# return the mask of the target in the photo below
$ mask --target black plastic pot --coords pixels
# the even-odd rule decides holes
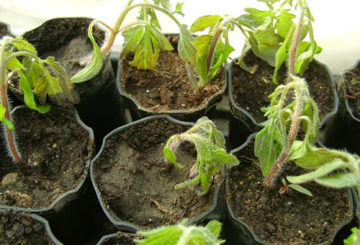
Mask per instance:
[[[135,241],[134,243],[135,238],[135,234],[131,233],[130,233],[116,232],[118,233],[114,233],[103,236],[96,244],[97,245],[113,245],[120,244],[135,245]]]
[[[210,111],[215,108],[216,104],[221,101],[222,97],[225,92],[226,88],[226,73],[224,70],[224,84],[221,90],[214,94],[212,96],[207,102],[193,108],[173,110],[160,110],[146,107],[141,105],[137,100],[137,99],[125,91],[123,87],[123,82],[120,77],[120,75],[118,75],[122,73],[122,64],[123,60],[119,59],[116,79],[116,83],[119,94],[124,98],[124,101],[130,110],[132,116],[134,120],[157,114],[167,114],[177,119],[187,121],[195,121],[202,116],[206,115]],[[167,36],[178,36],[178,34],[167,34]],[[178,48],[173,45],[175,50]]]
[[[350,100],[356,99],[347,94],[346,89],[345,80],[351,79],[353,70],[360,67],[360,60],[353,67],[343,73],[339,79],[337,86],[340,99],[340,103],[338,109],[338,111],[336,115],[329,119],[328,125],[325,129],[324,135],[322,136],[322,140],[325,145],[333,148],[342,149],[346,148],[346,150],[352,153],[360,154],[360,144],[358,143],[360,135],[360,118],[355,115],[352,110],[350,104]],[[360,78],[357,78],[357,83],[360,83]]]
[[[35,214],[33,214],[15,209],[4,209],[0,208],[0,214],[5,214],[16,217],[20,216],[26,218],[26,225],[32,223],[40,223],[40,224],[44,229],[46,233],[45,235],[44,233],[44,237],[48,237],[48,243],[46,244],[53,245],[63,245],[54,235],[51,230],[51,229],[47,220]],[[26,230],[26,229],[22,223],[17,223],[20,224],[16,227],[17,228],[16,232],[21,234],[22,233],[21,237],[29,235]],[[2,232],[6,232],[3,229]],[[14,224],[13,228],[15,228]],[[6,224],[1,224],[4,225]]]
[[[101,161],[100,163],[98,160],[104,152],[110,150],[105,147],[110,138],[132,127],[157,120],[165,120],[176,125],[181,125],[187,127],[193,126],[193,123],[185,122],[180,121],[171,117],[167,115],[153,115],[128,124],[118,128],[114,130],[105,136],[100,152],[95,156],[91,162],[90,171],[90,175],[93,186],[96,192],[97,197],[103,210],[103,211],[114,226],[121,231],[135,232],[141,229],[138,225],[124,220],[112,211],[109,205],[103,200],[101,191],[99,188],[95,175],[95,165],[98,165],[101,169],[103,165]],[[199,223],[204,222],[210,219],[220,218],[223,214],[222,210],[224,209],[218,207],[217,202],[218,204],[219,193],[224,181],[222,177],[221,179],[214,189],[211,206],[204,212],[189,221],[189,223]],[[131,185],[130,187],[129,191],[131,191]],[[179,222],[180,220],[176,221]]]
[[[262,121],[259,121],[255,119],[252,113],[245,108],[242,107],[235,102],[234,94],[232,82],[232,68],[235,62],[231,62],[227,67],[227,72],[228,92],[230,104],[230,110],[233,116],[232,120],[234,125],[239,125],[238,121],[240,121],[246,131],[255,132],[262,128],[262,124],[261,126]],[[320,118],[321,120],[320,125],[322,129],[325,125],[325,121],[332,116],[336,114],[337,109],[339,102],[338,96],[335,89],[335,82],[333,77],[330,71],[327,66],[315,60],[312,61],[321,66],[325,69],[328,74],[331,81],[331,85],[333,93],[334,103],[332,111]],[[248,91],[255,96],[265,96],[261,94],[257,94],[257,91]],[[271,82],[273,81],[268,81]]]
[[[51,108],[52,111],[60,110],[68,113],[69,117],[73,117],[77,123],[84,131],[88,135],[89,139],[89,144],[86,149],[89,159],[84,164],[84,170],[77,180],[76,187],[61,194],[54,200],[52,201],[50,205],[38,208],[26,208],[22,207],[5,205],[1,205],[0,208],[16,208],[17,210],[29,212],[38,214],[48,218],[52,217],[68,203],[78,198],[82,195],[86,188],[87,179],[90,163],[90,159],[94,152],[94,138],[92,129],[85,125],[81,120],[76,110],[72,110],[60,108]],[[24,106],[18,106],[12,110],[11,114],[13,118],[19,113],[23,114],[27,110],[31,110]],[[8,173],[14,171],[15,166],[12,169],[6,168],[3,165],[0,169],[0,173],[1,179]],[[12,160],[7,155],[8,161],[12,162]],[[16,124],[15,126],[15,134],[16,132]],[[2,160],[5,162],[5,159]]]
[[[65,47],[79,38],[86,40],[86,44],[82,43],[76,45],[81,46],[85,46],[93,47],[87,35],[88,27],[92,20],[89,18],[55,18],[47,21],[38,27],[23,34],[24,39],[26,40],[36,47],[37,50],[40,57],[45,58],[50,55],[52,56],[55,51]],[[74,89],[80,103],[86,103],[95,99],[98,94],[104,87],[108,83],[114,81],[114,76],[110,60],[110,56],[108,53],[104,58],[103,67],[99,74],[92,79],[91,80],[80,83],[74,85]],[[79,53],[74,53],[72,59],[64,69],[72,76],[76,71],[72,71],[69,66],[76,65],[80,68],[81,60],[92,54],[92,48],[89,49],[89,53],[81,57]],[[99,28],[95,26],[94,31],[94,37],[100,46],[105,39],[107,34]],[[63,54],[63,51],[57,58],[56,55],[54,59],[58,61]],[[61,64],[66,61],[60,61]]]
[[[266,241],[261,240],[258,236],[249,226],[249,225],[237,217],[234,213],[233,208],[230,203],[230,192],[232,196],[233,194],[229,189],[229,179],[230,173],[228,173],[225,182],[225,190],[227,210],[226,211],[227,215],[227,219],[230,224],[232,231],[233,236],[232,239],[237,240],[239,244],[273,244]],[[359,209],[358,204],[358,199],[353,194],[353,189],[349,188],[348,192],[353,212],[353,219],[338,226],[336,231],[330,242],[326,243],[319,243],[322,244],[339,244],[349,235],[350,227],[355,226],[353,225],[355,215],[357,215]],[[250,135],[245,143],[235,149],[231,150],[231,154],[235,154],[241,152],[255,139],[256,133]],[[245,152],[240,154],[246,158],[247,157]],[[240,165],[243,164],[240,158]],[[258,220],[258,222],[262,222],[262,220]],[[245,178],[243,181],[247,181]]]

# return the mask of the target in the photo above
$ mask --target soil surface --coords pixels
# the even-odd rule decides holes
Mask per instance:
[[[227,199],[233,210],[236,217],[248,224],[253,230],[256,235],[262,240],[276,244],[313,244],[328,243],[332,241],[337,230],[343,225],[351,221],[352,217],[352,209],[347,190],[338,190],[326,188],[314,183],[306,184],[302,185],[313,193],[313,197],[307,196],[289,188],[289,192],[280,195],[278,191],[282,186],[280,179],[274,189],[268,190],[263,187],[263,178],[259,164],[253,153],[253,141],[247,147],[235,154],[240,161],[239,166],[231,169],[229,176],[229,184],[227,184]],[[293,164],[287,164],[279,179],[286,177],[288,175],[299,175],[301,170]]]
[[[243,58],[248,67],[256,67],[256,71],[252,74],[240,68],[239,66],[234,64],[231,71],[232,75],[232,87],[234,100],[237,106],[241,107],[253,116],[256,121],[260,123],[266,120],[266,118],[261,110],[262,107],[266,107],[270,104],[270,100],[268,96],[273,92],[276,87],[272,81],[272,79],[274,68],[269,65],[264,61],[257,57],[251,51]],[[331,79],[326,69],[316,62],[311,62],[303,76],[308,83],[311,96],[315,101],[319,107],[320,119],[335,109],[335,100],[333,92],[334,86],[331,82]],[[286,78],[286,69],[283,65],[278,74],[277,80],[281,84]]]
[[[117,216],[116,219],[134,224],[141,228],[152,228],[157,226],[177,223],[184,218],[193,218],[211,208],[215,183],[206,195],[199,197],[192,188],[187,188],[175,190],[174,186],[189,179],[189,171],[195,162],[196,158],[194,147],[190,144],[182,144],[177,151],[178,162],[185,164],[185,168],[181,170],[175,169],[172,164],[164,161],[163,148],[168,138],[173,134],[184,132],[186,128],[163,119],[159,119],[146,122],[140,125],[134,126],[109,138],[105,145],[104,153],[94,163],[94,173],[95,179],[106,207]]]
[[[53,245],[54,243],[52,242],[47,234],[44,224],[31,218],[30,216],[21,216],[15,215],[8,213],[0,213],[0,240],[2,245]]]
[[[5,148],[5,144],[1,145],[0,184],[0,205],[6,205],[33,208],[44,208],[48,206],[57,198],[62,194],[78,186],[87,174],[87,168],[93,152],[93,141],[89,137],[89,133],[79,125],[73,113],[53,108],[47,113],[42,114],[26,109],[17,110],[13,116],[16,136],[18,143],[18,148],[22,156],[22,162],[15,164],[8,155]]]
[[[168,38],[174,49],[170,52],[166,51],[160,52],[157,64],[155,70],[139,70],[129,64],[133,58],[133,54],[128,54],[121,62],[121,70],[120,79],[122,89],[132,97],[137,102],[139,107],[147,111],[156,113],[177,110],[185,110],[196,111],[206,107],[207,103],[215,97],[224,91],[226,84],[225,85],[224,71],[221,69],[212,81],[209,82],[196,93],[186,71],[185,63],[180,58],[177,51],[178,36],[169,36]],[[196,81],[199,79],[195,77]]]
[[[345,73],[344,76],[343,86],[345,87],[345,94],[342,94],[348,102],[351,109],[355,117],[360,118],[360,63],[353,69]]]

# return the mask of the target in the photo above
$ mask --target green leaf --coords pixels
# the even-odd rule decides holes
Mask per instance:
[[[342,156],[325,148],[316,148],[314,149],[306,152],[308,153],[302,157],[297,159],[294,157],[292,157],[292,160],[295,160],[296,165],[302,168],[307,169],[315,169],[328,163],[333,161],[334,159],[338,158],[342,159]]]
[[[220,235],[221,229],[221,223],[216,220],[213,220],[211,221],[204,227],[217,237]]]
[[[17,49],[17,50],[22,51],[27,51],[36,55],[37,55],[37,51],[36,51],[35,47],[25,40],[20,36],[20,37],[13,38],[11,42],[11,45]]]
[[[217,45],[216,44],[214,55],[210,69],[208,77],[208,80],[210,80],[215,77],[220,67],[222,67],[231,53],[235,50],[229,43],[223,43],[222,39],[218,40]]]
[[[170,0],[153,0],[153,1],[156,5],[160,5],[165,9],[170,11],[172,7],[171,6]]]
[[[291,148],[291,154],[289,158],[290,161],[297,160],[295,159],[303,158],[308,153],[309,149],[309,147],[307,143],[303,141],[297,140],[295,140]]]
[[[200,80],[200,84],[205,84],[205,83],[208,79],[208,74],[207,65],[209,49],[212,41],[213,36],[211,35],[200,35],[202,36],[197,36],[195,39],[194,45],[196,49],[196,65],[194,70],[199,74]]]
[[[165,51],[172,51],[174,49],[167,38],[157,29],[151,26],[148,26],[150,30],[153,37],[158,41],[160,50]]]
[[[352,234],[346,239],[344,241],[344,245],[359,245],[360,243],[360,231],[357,227],[353,227],[351,230]]]
[[[9,121],[5,116],[6,110],[0,103],[0,121],[7,127],[11,130],[15,129],[14,128],[14,126],[11,121]]]
[[[278,84],[277,78],[277,74],[281,67],[283,63],[287,60],[288,56],[287,50],[286,47],[286,43],[283,43],[279,49],[277,51],[275,57],[275,65],[273,77],[272,79],[274,84]]]
[[[22,64],[18,59],[17,57],[14,57],[9,60],[6,68],[9,70],[24,69],[23,65]],[[8,50],[6,51],[5,52],[5,59],[11,55],[12,53],[12,51]]]
[[[74,83],[81,83],[89,80],[96,76],[101,70],[103,65],[103,59],[101,50],[97,44],[92,34],[94,25],[100,21],[95,20],[89,25],[88,32],[88,36],[90,40],[93,45],[93,52],[91,60],[86,66],[72,77],[71,80]]]
[[[285,39],[287,37],[292,25],[294,25],[294,22],[291,20],[296,17],[295,15],[289,12],[291,10],[286,9],[282,9],[279,15],[276,17],[277,21],[275,25],[276,25],[277,33],[278,34]]]
[[[360,177],[359,173],[337,173],[330,176],[327,176],[315,179],[315,182],[322,185],[334,188],[340,188],[355,187],[360,185]]]
[[[51,107],[49,106],[51,105],[41,106],[37,106],[32,89],[28,80],[26,76],[21,71],[20,74],[20,86],[22,90],[24,93],[24,101],[27,106],[31,109],[35,110],[41,113],[45,113],[49,111]]]
[[[169,148],[170,147],[165,147],[163,150],[164,157],[170,162],[174,164],[177,164],[176,158],[177,160],[175,153],[172,152]]]
[[[145,26],[143,25],[137,25],[133,27],[128,29],[127,30],[122,32],[122,34],[124,38],[124,43],[122,48],[120,57],[122,58],[126,56],[129,52],[135,52],[136,47],[138,46],[140,41],[142,38],[145,31]]]
[[[136,47],[135,51],[135,55],[133,60],[130,64],[138,68],[139,69],[153,69],[155,68],[159,53],[160,52],[159,47],[159,43],[157,39],[153,36],[149,25],[147,25],[146,24],[144,33],[141,40],[140,41],[139,45]]]
[[[241,24],[247,26],[247,27],[256,29],[258,27],[264,24],[267,18],[271,16],[271,11],[264,11],[253,8],[245,8],[244,10],[248,13],[243,15],[242,15],[237,18],[237,21]]]
[[[179,14],[182,16],[184,16],[183,10],[182,10],[184,3],[182,2],[183,3],[178,2],[176,5],[174,13]]]
[[[307,189],[299,185],[295,184],[290,184],[287,186],[301,193],[309,196],[313,196],[311,192]]]
[[[194,38],[191,34],[187,29],[186,25],[181,25],[180,28],[180,37],[178,45],[178,49],[179,55],[182,59],[189,63],[191,66],[195,66],[196,62],[196,56],[197,50],[195,46],[194,45]]]
[[[190,32],[192,32],[192,33],[205,30],[207,28],[212,26],[222,19],[222,16],[216,15],[206,15],[200,17],[196,20],[193,23],[190,28]]]
[[[46,64],[50,66],[55,73],[55,74],[57,78],[57,82],[60,86],[62,91],[65,95],[70,101],[73,101],[72,95],[71,94],[72,82],[69,76],[64,68],[59,63],[55,61],[54,57],[47,57],[45,61]],[[60,93],[60,92],[59,88],[56,93]]]
[[[172,244],[176,245],[176,244],[180,237],[183,232],[184,231],[180,228],[176,226],[166,226],[168,227],[163,227],[150,231],[141,231],[137,233],[139,234],[145,238],[144,240],[136,240],[137,245],[161,245]]]
[[[259,158],[261,168],[263,176],[267,176],[280,154],[283,144],[278,138],[279,132],[277,132],[276,123],[269,123],[256,135],[255,139],[254,152],[255,156]]]
[[[346,166],[346,163],[340,159],[335,159],[330,162],[317,168],[317,169],[311,172],[302,175],[296,176],[287,176],[287,179],[290,183],[299,184],[311,181],[313,181],[316,179],[323,177],[328,174],[335,170],[343,168]]]

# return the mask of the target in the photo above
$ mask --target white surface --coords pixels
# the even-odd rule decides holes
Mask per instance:
[[[330,0],[307,0],[316,21],[314,22],[315,38],[323,49],[322,53],[316,57],[320,61],[328,65],[332,72],[336,74],[354,65],[357,60],[360,59],[360,0],[344,0],[340,1]],[[82,16],[95,18],[99,19],[112,26],[116,20],[127,0],[0,0],[0,21],[8,23],[11,27],[12,33],[19,35],[26,31],[36,27],[46,20],[54,17],[71,16]],[[244,7],[265,7],[264,5],[254,0],[220,0],[216,1],[204,0],[183,0],[184,4],[183,10],[186,15],[184,19],[180,18],[180,21],[189,25],[199,16],[207,14],[228,14],[232,16],[237,16],[243,13]],[[233,46],[238,50],[231,55],[234,57],[238,56],[242,47],[243,42],[243,38],[239,31],[231,34],[230,38]],[[161,23],[163,27],[163,32],[177,32],[177,27],[166,16],[159,14]],[[126,18],[125,23],[128,23],[134,20],[137,10],[132,10],[131,15]],[[118,51],[121,44],[120,38],[118,38],[114,47]],[[175,5],[175,1],[171,2]]]

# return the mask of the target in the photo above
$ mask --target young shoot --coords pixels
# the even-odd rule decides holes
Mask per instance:
[[[306,6],[302,0],[298,4],[301,10],[298,23],[295,29],[290,49],[289,66],[289,76],[286,84],[278,86],[273,93],[269,96],[271,100],[270,106],[264,109],[265,115],[269,118],[263,123],[264,127],[256,136],[254,150],[255,156],[259,158],[261,170],[265,178],[264,183],[266,187],[270,187],[274,185],[284,166],[287,162],[300,157],[307,153],[314,144],[317,138],[320,120],[319,117],[318,107],[310,95],[307,83],[304,79],[295,76],[295,63],[297,51],[301,37],[303,23],[303,19]],[[297,140],[298,131],[304,131],[304,136],[303,140]]]
[[[239,164],[239,162],[235,156],[226,153],[225,146],[225,140],[221,132],[216,129],[214,123],[206,117],[202,117],[197,121],[195,125],[184,133],[171,136],[168,140],[163,150],[164,155],[167,160],[175,165],[176,168],[181,169],[185,166],[177,162],[175,152],[182,142],[187,141],[193,143],[197,152],[196,162],[192,167],[189,175],[191,179],[175,186],[176,189],[192,186],[197,186],[200,182],[202,190],[201,195],[206,194],[210,188],[213,176],[225,165],[234,166]]]
[[[194,244],[213,245],[217,245],[224,244],[226,240],[219,240],[219,237],[221,229],[221,223],[215,220],[210,221],[205,227],[200,226],[186,225],[187,221],[186,219],[176,225],[165,226],[148,231],[141,231],[137,233],[145,239],[134,241],[139,245],[148,245],[152,244],[163,245],[187,245]]]
[[[203,31],[209,29],[207,34],[200,35],[194,38],[194,45],[197,51],[196,54],[196,63],[194,70],[199,74],[200,80],[200,85],[203,86],[208,81],[215,77],[218,71],[234,49],[230,44],[228,35],[229,31],[233,30],[236,26],[241,29],[241,26],[236,22],[235,18],[229,16],[209,15],[200,17],[191,25],[190,32],[194,33]]]
[[[49,57],[44,60],[38,57],[35,48],[29,43],[20,37],[14,38],[6,36],[0,40],[0,95],[1,99],[0,110],[0,120],[5,126],[5,132],[7,144],[12,158],[16,163],[21,161],[20,154],[17,149],[13,132],[14,126],[11,121],[10,112],[10,107],[7,94],[8,84],[9,79],[14,77],[16,73],[19,78],[19,87],[24,95],[24,102],[28,107],[41,113],[45,113],[50,110],[50,105],[45,104],[47,96],[57,99],[60,94],[65,95],[71,102],[72,98],[71,93],[72,84],[70,79],[65,71],[60,64],[55,61],[53,57]]]
[[[161,12],[170,18],[179,28],[180,38],[178,44],[178,51],[181,58],[191,66],[194,66],[196,61],[196,49],[193,44],[193,37],[187,29],[187,26],[183,24],[176,18],[176,14],[182,15],[182,3],[177,3],[173,11],[169,0],[152,0],[153,4],[145,0],[135,4],[133,0],[128,0],[127,4],[119,16],[113,27],[110,26],[98,20],[94,21],[106,27],[110,31],[110,35],[101,49],[102,56],[108,53],[114,42],[117,34],[121,33],[124,37],[124,41],[120,56],[123,57],[130,53],[134,53],[134,57],[130,64],[140,69],[154,69],[157,62],[160,51],[172,51],[173,47],[161,31],[161,27],[156,14],[157,12]],[[129,12],[134,9],[139,9],[139,14],[137,21],[124,25],[123,23]],[[94,67],[101,67],[100,63],[103,57],[99,54],[99,48],[94,46],[94,54],[91,61]],[[89,38],[92,32],[89,28]],[[90,69],[83,73],[87,73]]]
[[[273,77],[273,82],[278,85],[277,74],[280,68],[289,58],[292,54],[290,48],[295,31],[296,25],[292,20],[297,16],[292,13],[293,7],[293,0],[259,0],[267,5],[268,10],[261,10],[254,8],[245,8],[246,13],[237,18],[238,23],[242,25],[247,39],[243,49],[243,55],[250,48],[256,56],[267,62],[270,65],[275,67]],[[299,3],[304,14],[301,20],[302,27],[299,40],[298,50],[296,56],[296,62],[294,74],[302,75],[306,69],[308,65],[313,59],[314,55],[321,52],[321,48],[317,44],[314,38],[312,23],[314,20],[309,8],[304,0]],[[241,59],[240,66],[246,70],[251,71]],[[306,40],[307,36],[309,40]]]

